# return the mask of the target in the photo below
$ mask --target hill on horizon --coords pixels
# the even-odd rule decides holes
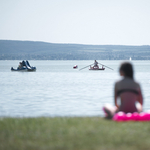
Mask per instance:
[[[52,43],[33,41],[26,41],[6,40],[0,40],[0,60],[21,60],[25,59],[32,60],[96,60],[94,59],[101,60],[129,60],[130,57],[132,57],[132,60],[150,60],[150,47],[149,45],[137,46],[114,45],[94,45],[74,44],[68,44]]]

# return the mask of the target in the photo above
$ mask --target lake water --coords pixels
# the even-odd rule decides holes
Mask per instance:
[[[114,104],[113,99],[113,94],[114,82],[120,78],[118,71],[119,66],[122,61],[97,61],[115,70],[106,69],[105,71],[90,71],[86,68],[80,71],[78,70],[93,63],[93,60],[81,61],[29,61],[31,66],[36,66],[37,70],[36,72],[11,72],[10,68],[12,67],[17,68],[20,61],[0,61],[0,117],[38,117],[43,116],[47,117],[64,116],[104,116],[102,108],[105,103],[109,103]],[[143,93],[144,99],[144,111],[150,110],[150,61],[132,61],[134,66],[135,74],[135,78],[141,85]],[[73,65],[78,65],[78,69],[73,69]]]

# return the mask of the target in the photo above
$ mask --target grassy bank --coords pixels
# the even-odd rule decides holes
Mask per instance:
[[[78,117],[72,118],[65,118],[67,117],[61,118],[58,117],[54,118],[0,118],[0,150],[60,150],[128,150],[146,150],[150,149],[150,122],[128,122],[118,123],[113,121],[109,121],[102,118],[96,117],[88,117],[82,118]]]

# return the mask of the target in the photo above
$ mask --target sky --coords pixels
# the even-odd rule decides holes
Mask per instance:
[[[52,43],[68,43],[81,44],[104,45],[150,45],[150,0],[0,0],[0,40],[11,40],[34,41],[40,41]]]

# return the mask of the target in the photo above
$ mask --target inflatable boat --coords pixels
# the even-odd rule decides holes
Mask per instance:
[[[22,63],[21,61],[17,69],[15,69],[12,67],[11,66],[11,71],[36,71],[36,67],[30,66],[29,62],[28,61],[24,61],[23,59]]]

